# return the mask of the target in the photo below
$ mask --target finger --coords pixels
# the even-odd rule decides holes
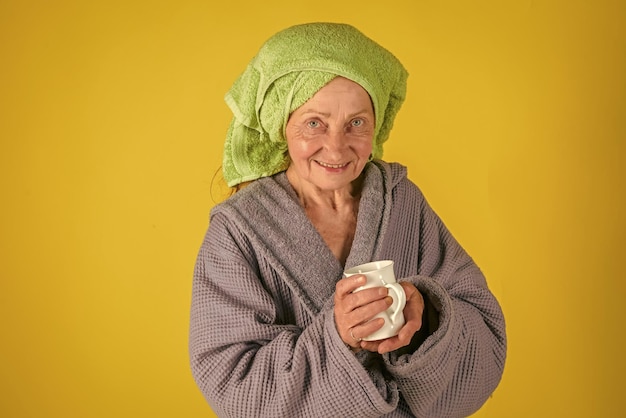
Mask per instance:
[[[352,310],[348,308],[336,306],[335,322],[339,333],[345,343],[353,347],[359,343],[359,339],[371,334],[384,326],[385,321],[381,318],[375,318],[376,315],[389,307],[393,301],[391,297],[386,296],[382,298]],[[341,310],[346,308],[347,312]]]
[[[401,282],[400,284],[405,292],[407,303],[411,302],[416,303],[423,308],[424,304],[424,299],[421,293],[412,283],[408,282]]]
[[[377,348],[377,352],[380,354],[384,354],[398,349],[402,347],[403,345],[399,342],[397,337],[392,337],[381,341]]]
[[[384,287],[375,287],[373,288],[365,289],[351,294],[345,297],[345,301],[346,305],[350,310],[354,310],[368,305],[384,299],[388,297],[388,289]],[[388,306],[379,306],[382,310],[387,309]]]
[[[407,346],[411,343],[413,336],[418,332],[420,328],[421,322],[412,321],[406,323],[400,330],[398,335],[394,336],[382,341],[378,348],[379,353],[382,354]]]
[[[371,352],[378,353],[378,349],[381,343],[381,339],[377,341],[361,341],[360,346],[363,349]]]
[[[336,293],[335,298],[335,304],[338,306],[341,313],[347,314],[360,308],[384,299],[388,297],[388,289],[384,287],[375,287],[361,290],[342,296],[341,296]],[[371,307],[375,309],[380,308],[380,312],[388,307],[388,306],[383,305]],[[358,322],[361,322],[371,318],[363,318]],[[356,316],[363,316],[359,312]]]
[[[403,343],[397,336],[393,336],[385,339],[372,341],[365,341],[361,342],[361,347],[366,350],[374,352],[378,352],[380,354],[384,354],[398,349],[408,344]]]
[[[363,339],[377,331],[383,327],[385,323],[384,319],[380,318],[375,318],[370,321],[357,325],[351,328],[352,335],[357,339]]]
[[[389,296],[383,296],[381,299],[379,295],[375,298],[380,298],[354,308],[347,307],[348,311],[344,313],[345,316],[352,326],[361,325],[369,322],[379,314],[389,308],[393,302],[393,299]]]
[[[342,278],[336,284],[335,294],[340,297],[344,297],[352,293],[356,289],[366,283],[366,277],[361,274],[351,276]]]
[[[348,332],[351,338],[354,343],[351,345],[354,347],[358,346],[361,341],[362,341],[362,337],[359,337],[354,334],[355,329],[350,327],[349,332]]]
[[[344,339],[344,342],[354,348],[361,348],[361,344],[364,338],[376,331],[380,329],[385,323],[382,318],[378,318],[363,324],[348,328],[347,333],[349,336],[348,340]]]

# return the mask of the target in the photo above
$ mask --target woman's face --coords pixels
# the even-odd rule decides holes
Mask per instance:
[[[368,93],[359,84],[342,77],[336,77],[321,89],[308,101],[291,114],[286,127],[286,136],[291,163],[287,171],[288,177],[292,183],[296,181],[302,186],[307,187],[311,186],[321,191],[334,191],[351,187],[352,182],[358,178],[371,154],[375,123],[373,107]]]

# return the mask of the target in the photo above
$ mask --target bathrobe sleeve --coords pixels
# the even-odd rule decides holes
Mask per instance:
[[[384,379],[382,370],[365,367],[360,361],[367,361],[367,356],[356,356],[344,345],[335,328],[331,301],[317,315],[311,315],[286,286],[279,273],[272,268],[234,223],[221,213],[213,216],[196,264],[193,287],[190,338],[190,353],[192,373],[199,387],[214,411],[221,417],[302,417],[307,416],[358,417],[375,417],[395,412],[399,401],[397,383]]]
[[[393,190],[393,206],[381,257],[395,259],[396,275],[413,283],[425,297],[430,314],[431,334],[414,350],[399,350],[384,356],[386,367],[398,384],[403,398],[417,417],[460,417],[470,415],[481,407],[497,386],[502,376],[506,354],[505,321],[499,304],[488,288],[485,278],[475,263],[454,238],[428,204],[417,187],[404,177]]]

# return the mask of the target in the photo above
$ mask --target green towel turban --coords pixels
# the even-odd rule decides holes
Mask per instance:
[[[277,33],[265,43],[227,93],[225,99],[234,116],[228,130],[224,148],[223,165],[224,178],[229,186],[271,175],[286,170],[289,164],[285,128],[290,114],[307,101],[319,90],[335,77],[342,76],[359,84],[367,91],[372,99],[376,120],[372,154],[372,158],[382,158],[382,144],[387,140],[395,117],[405,97],[407,72],[396,57],[352,26],[346,24],[326,23],[311,23],[291,27]]]

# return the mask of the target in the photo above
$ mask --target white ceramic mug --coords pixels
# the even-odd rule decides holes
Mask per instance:
[[[388,288],[389,294],[393,300],[392,305],[386,310],[375,316],[375,318],[382,318],[386,321],[383,327],[367,337],[362,339],[366,341],[373,341],[388,338],[397,335],[400,329],[405,323],[403,312],[406,302],[406,296],[403,288],[400,284],[396,282],[393,266],[393,261],[389,260],[383,260],[381,261],[375,261],[356,266],[349,269],[344,272],[344,276],[347,277],[357,274],[361,274],[365,275],[367,279],[366,284],[356,289],[354,292],[369,288],[381,286]]]

